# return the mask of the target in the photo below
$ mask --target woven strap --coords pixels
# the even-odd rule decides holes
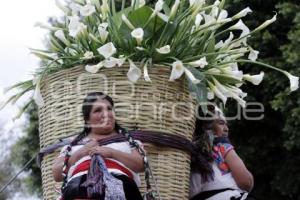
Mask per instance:
[[[145,131],[136,130],[134,131],[128,131],[133,139],[142,141],[144,143],[152,143],[159,146],[169,147],[182,150],[189,153],[193,154],[197,153],[194,144],[189,140],[182,136],[180,136],[168,133],[163,132]],[[44,156],[54,152],[57,149],[70,144],[72,140],[70,138],[66,138],[61,140],[60,141],[60,142],[47,146],[41,149],[37,157],[37,161],[39,165],[40,165]],[[118,134],[98,141],[100,146],[101,145],[105,145],[110,144],[116,142],[121,142],[126,141],[128,140],[125,135],[121,134]],[[87,143],[85,142],[80,142],[77,144],[81,144],[83,145]]]

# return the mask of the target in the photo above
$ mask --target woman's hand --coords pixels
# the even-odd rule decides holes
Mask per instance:
[[[113,157],[113,153],[114,149],[107,147],[96,146],[91,148],[90,147],[89,154],[91,156],[92,156],[96,154],[98,154],[104,158],[111,158]]]
[[[90,151],[95,148],[98,147],[99,147],[99,145],[97,141],[98,140],[93,139],[92,138],[89,142],[84,145],[84,147],[83,147],[78,151],[80,151],[82,155],[81,157],[85,156],[90,155]]]

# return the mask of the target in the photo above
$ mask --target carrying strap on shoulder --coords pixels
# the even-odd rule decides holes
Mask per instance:
[[[134,140],[130,132],[123,128],[121,130],[122,135],[123,134],[124,134],[131,147],[136,148],[140,154],[143,158],[145,174],[145,179],[147,191],[143,196],[143,199],[148,200],[159,200],[161,199],[159,191],[156,180],[152,172],[152,170],[148,161],[146,153],[144,149],[139,145],[137,141]],[[153,190],[150,181],[150,177],[153,181],[155,186],[155,190]]]
[[[225,189],[220,189],[214,190],[204,191],[198,194],[191,199],[189,200],[206,200],[206,199],[211,197],[219,193],[230,190],[235,190],[231,188],[223,188]]]

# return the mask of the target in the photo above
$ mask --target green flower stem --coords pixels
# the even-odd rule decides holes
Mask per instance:
[[[244,59],[239,59],[241,60],[236,60],[236,62],[243,63],[248,63],[260,65],[265,67],[268,68],[278,71],[284,74],[285,74],[286,71],[270,65],[257,61],[246,60]]]

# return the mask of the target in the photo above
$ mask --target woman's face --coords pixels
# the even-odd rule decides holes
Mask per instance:
[[[213,126],[214,135],[218,137],[227,136],[228,136],[229,129],[228,128],[226,119],[223,117],[219,117],[219,118],[215,120],[214,119]]]
[[[92,133],[101,134],[108,134],[112,133],[115,127],[115,114],[112,106],[109,101],[105,100],[107,99],[102,99],[98,98],[100,99],[98,100],[93,103],[91,111],[89,115],[89,119],[86,123],[91,127],[91,131]]]

